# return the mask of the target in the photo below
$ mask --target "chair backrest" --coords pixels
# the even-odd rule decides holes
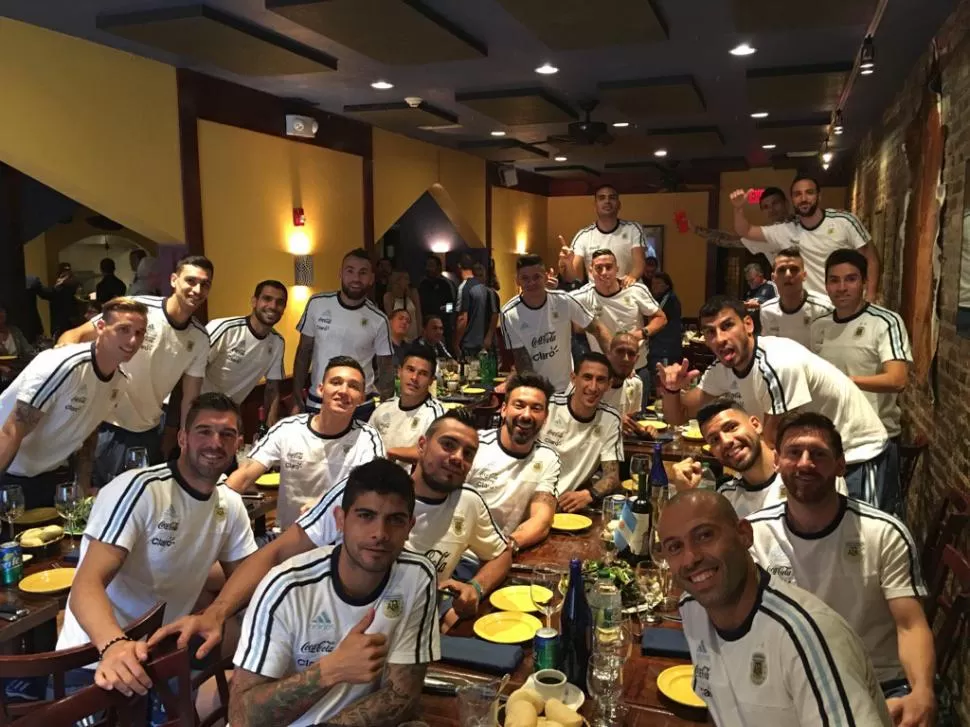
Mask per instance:
[[[72,725],[85,720],[82,724],[91,724],[97,727],[143,727],[147,724],[148,704],[148,696],[138,696],[126,697],[117,691],[107,691],[95,685],[91,685],[55,702],[46,702],[16,722],[17,727],[51,727],[55,725]],[[94,721],[85,719],[104,713]]]
[[[153,688],[165,707],[167,717],[170,722],[185,727],[190,727],[197,724],[197,717],[194,706],[189,653],[187,648],[176,649],[163,653],[167,648],[171,648],[175,643],[175,636],[159,645],[158,651],[163,654],[152,658],[145,666],[145,671],[152,680]],[[172,680],[176,683],[177,691],[173,693],[171,687]]]
[[[59,700],[65,698],[65,673],[73,669],[81,668],[99,660],[98,650],[92,643],[65,650],[22,655],[0,656],[0,679],[42,677],[52,677],[54,700]],[[140,640],[155,632],[163,623],[165,604],[159,603],[125,630],[125,635],[134,640]],[[0,725],[10,724],[12,720],[50,704],[50,700],[13,704],[7,704],[5,691],[0,687]]]
[[[941,566],[930,589],[927,613],[927,619],[932,629],[936,616],[942,613],[942,623],[936,631],[934,638],[937,662],[937,675],[943,675],[956,654],[962,649],[963,641],[961,634],[966,635],[970,613],[970,561],[950,544],[943,549]],[[952,585],[948,590],[947,585],[952,575]]]
[[[900,498],[901,502],[905,503],[908,491],[920,459],[929,446],[929,439],[922,433],[917,435],[916,439],[911,444],[900,444],[899,449],[899,466]]]
[[[940,564],[944,548],[954,542],[956,538],[967,526],[970,521],[970,498],[960,490],[950,487],[940,503],[934,516],[928,524],[926,538],[921,556],[921,566],[928,583],[933,581]]]

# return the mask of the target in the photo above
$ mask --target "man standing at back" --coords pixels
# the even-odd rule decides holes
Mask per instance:
[[[115,263],[111,258],[106,257],[101,260],[99,266],[102,276],[96,287],[96,301],[102,305],[113,298],[125,295],[126,287],[123,281],[116,277],[115,272],[116,268]]]
[[[498,309],[493,309],[491,293],[483,281],[474,275],[474,265],[470,257],[463,256],[460,263],[460,269],[462,280],[458,293],[458,299],[456,307],[457,321],[454,348],[463,359],[475,359],[483,348],[488,348],[491,344],[497,322]]]
[[[311,297],[297,326],[301,336],[293,367],[293,387],[294,413],[320,410],[321,401],[312,391],[323,378],[323,370],[329,360],[336,356],[349,356],[359,362],[365,373],[364,399],[370,399],[377,392],[384,401],[394,395],[394,375],[393,350],[390,338],[388,320],[384,313],[366,297],[374,278],[372,263],[366,250],[359,248],[346,254],[341,262],[340,275],[341,286],[339,291],[318,294]],[[302,394],[310,371],[310,390],[305,402]],[[371,361],[376,357],[376,374]],[[361,412],[369,417],[372,409]]]
[[[831,302],[826,295],[805,290],[804,283],[806,275],[802,255],[797,247],[790,247],[779,251],[775,257],[773,279],[778,291],[778,296],[763,304],[761,308],[761,317],[762,333],[767,336],[783,337],[796,341],[807,348],[812,349],[811,334],[812,322],[817,318],[831,313],[833,309]]]
[[[148,312],[148,327],[140,350],[126,367],[131,376],[131,385],[120,400],[112,418],[101,426],[95,457],[93,484],[97,487],[103,486],[124,469],[125,452],[131,447],[145,447],[150,464],[162,462],[161,439],[164,404],[179,380],[182,384],[181,415],[183,425],[190,405],[201,392],[209,348],[209,335],[195,315],[207,298],[211,287],[214,267],[206,257],[193,255],[181,258],[169,280],[174,291],[169,297],[137,296],[132,298],[146,305]],[[100,315],[60,336],[59,345],[93,340],[97,335],[97,323],[104,317]]]
[[[619,219],[621,204],[618,192],[612,185],[604,184],[595,189],[593,194],[597,221],[576,233],[569,247],[565,246],[564,240],[560,237],[563,247],[561,254],[566,260],[564,275],[567,280],[584,280],[587,276],[587,268],[592,262],[592,253],[597,250],[608,249],[614,253],[617,262],[618,276],[623,287],[627,287],[640,280],[644,273],[646,256],[656,256],[656,251],[648,248],[642,228],[638,222]]]

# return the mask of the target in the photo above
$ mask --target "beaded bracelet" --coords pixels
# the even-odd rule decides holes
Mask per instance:
[[[125,635],[121,635],[115,637],[107,642],[104,647],[100,650],[99,655],[99,659],[103,659],[103,657],[108,648],[117,643],[121,641],[132,641],[129,637]]]

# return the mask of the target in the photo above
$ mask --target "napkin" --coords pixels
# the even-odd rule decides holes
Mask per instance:
[[[658,656],[672,658],[690,659],[690,654],[686,638],[681,630],[670,628],[649,628],[644,630],[641,641],[642,655]]]
[[[492,673],[503,674],[513,671],[523,659],[524,652],[521,646],[489,643],[478,639],[442,635],[440,639],[441,655],[442,661],[457,665],[478,668]]]

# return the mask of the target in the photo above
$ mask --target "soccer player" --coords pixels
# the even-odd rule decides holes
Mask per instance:
[[[140,350],[147,328],[148,308],[132,298],[115,298],[104,304],[102,317],[95,326],[96,338],[93,343],[72,344],[45,351],[33,359],[0,396],[0,485],[22,485],[27,509],[53,505],[57,484],[71,480],[67,459],[78,451],[78,480],[84,489],[90,487],[92,459],[96,436],[92,436],[103,421],[110,418],[131,382],[125,366]]]
[[[871,663],[860,639],[837,613],[811,593],[791,585],[759,568],[748,551],[753,541],[751,522],[739,519],[729,501],[715,492],[694,489],[679,493],[665,505],[658,524],[659,543],[675,583],[686,591],[680,610],[694,668],[693,689],[707,705],[715,724],[755,727],[837,725],[859,725],[888,727],[892,724]]]
[[[817,318],[831,313],[834,309],[827,295],[805,290],[804,283],[806,274],[801,252],[797,247],[790,247],[779,251],[775,257],[772,278],[778,290],[778,296],[761,305],[760,317],[763,335],[788,338],[797,342],[812,350],[811,331],[812,322]]]
[[[436,578],[432,565],[424,558],[403,548],[414,523],[415,495],[408,475],[384,459],[359,466],[350,475],[335,513],[336,525],[342,536],[340,545],[312,549],[275,566],[262,580],[245,617],[241,639],[234,658],[236,667],[231,683],[229,720],[240,727],[275,724],[304,725],[326,724],[395,725],[413,711],[420,696],[427,664],[440,658]]]

